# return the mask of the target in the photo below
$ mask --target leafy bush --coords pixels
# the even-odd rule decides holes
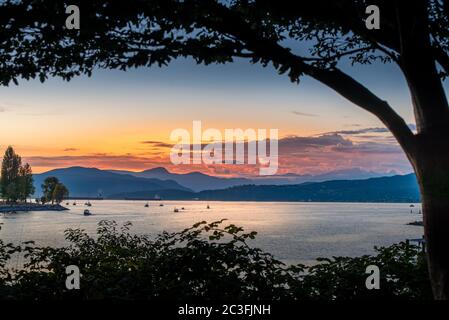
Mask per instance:
[[[255,232],[245,233],[243,229],[234,225],[223,226],[223,220],[211,223],[201,222],[180,232],[172,233],[164,232],[154,238],[147,235],[135,235],[130,232],[130,223],[120,226],[112,221],[101,221],[95,238],[78,229],[69,229],[64,233],[70,245],[61,248],[39,247],[30,242],[17,246],[0,242],[0,299],[36,299],[40,300],[59,299],[172,299],[239,300],[251,299],[266,300],[321,299],[431,299],[431,291],[427,276],[426,263],[420,248],[403,243],[384,248],[376,248],[377,255],[354,258],[344,257],[335,257],[331,259],[320,259],[317,265],[309,267],[302,265],[288,266],[277,260],[270,254],[249,246],[246,241],[255,237]],[[378,265],[382,273],[380,290],[366,290],[366,265]],[[77,265],[82,273],[80,290],[68,290],[65,285],[66,277],[65,268],[69,265]],[[6,267],[13,254],[24,254],[28,261],[23,268],[16,270]]]

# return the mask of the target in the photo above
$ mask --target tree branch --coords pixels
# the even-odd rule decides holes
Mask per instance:
[[[378,97],[368,89],[350,76],[337,69],[331,70],[326,70],[315,68],[306,73],[313,78],[319,81],[332,89],[353,103],[378,117],[389,130],[391,131],[407,154],[414,153],[413,146],[414,135],[402,117],[400,117],[388,103]]]
[[[344,52],[328,56],[329,57],[321,57],[317,58],[311,57],[302,57],[303,61],[312,61],[317,62],[321,61],[326,62],[330,62],[334,60],[339,59],[352,54],[357,53],[363,52],[369,50],[375,49],[375,47],[374,46],[370,46],[368,47],[364,47],[346,51]]]
[[[438,63],[444,70],[448,75],[449,73],[449,57],[444,51],[439,48],[433,48],[433,52],[435,59]]]
[[[449,0],[443,0],[443,8],[444,12],[448,19],[449,19]]]
[[[303,58],[294,54],[289,50],[281,46],[276,42],[261,36],[253,29],[238,15],[225,7],[221,6],[217,13],[223,18],[215,27],[224,32],[232,34],[246,43],[249,50],[253,51],[256,55],[264,59],[279,65],[286,66],[296,74],[300,75],[305,74],[324,84],[338,93],[353,103],[378,117],[392,133],[398,141],[408,156],[414,152],[414,135],[406,123],[394,110],[387,102],[382,100],[360,83],[348,75],[337,69],[323,69],[309,65],[305,62]]]

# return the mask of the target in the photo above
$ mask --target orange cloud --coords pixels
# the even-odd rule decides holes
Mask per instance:
[[[355,136],[349,137],[351,132],[332,133],[315,136],[288,136],[279,140],[279,169],[277,174],[319,174],[331,171],[353,168],[359,168],[370,171],[383,172],[389,172],[393,170],[400,173],[410,172],[411,168],[403,152],[391,136],[384,133],[383,129],[362,129],[352,132]],[[139,151],[120,154],[107,153],[97,153],[81,154],[73,155],[41,156],[29,156],[24,158],[33,166],[35,173],[61,167],[77,166],[96,167],[102,169],[113,169],[139,171],[162,166],[173,172],[180,173],[199,171],[207,174],[223,176],[254,176],[259,174],[259,167],[254,165],[236,165],[222,164],[208,165],[204,164],[174,165],[170,162],[169,153],[172,144],[153,140],[149,140],[139,143],[146,148],[139,148]],[[74,148],[66,148],[67,152]]]

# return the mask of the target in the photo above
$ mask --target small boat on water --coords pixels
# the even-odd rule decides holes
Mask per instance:
[[[174,211],[175,213],[180,211],[178,210],[180,209],[175,208]]]
[[[145,207],[149,207],[149,204],[147,203],[143,206]]]
[[[423,221],[414,221],[409,223],[406,225],[417,226],[424,226]]]
[[[83,214],[85,215],[83,216],[88,216],[93,214],[87,209],[85,209]]]

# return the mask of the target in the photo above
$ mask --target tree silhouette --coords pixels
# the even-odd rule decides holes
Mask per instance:
[[[35,192],[34,181],[33,175],[32,174],[32,170],[31,166],[27,163],[19,168],[19,199],[26,202],[27,198]]]
[[[51,200],[52,204],[53,204],[55,200],[55,193],[56,189],[60,184],[59,179],[56,177],[51,176],[53,177],[48,177],[46,178],[41,186],[43,195],[44,199],[45,197],[45,202],[50,202]]]
[[[22,166],[21,157],[15,153],[13,147],[9,146],[6,150],[2,161],[0,185],[2,197],[6,199],[7,202],[15,202],[19,199],[20,195],[20,182],[19,184],[21,167]]]
[[[52,197],[56,203],[60,204],[63,200],[69,196],[69,191],[65,185],[61,183],[57,183],[54,188],[53,195]]]
[[[0,193],[7,202],[15,202],[18,200],[26,202],[26,199],[33,194],[35,190],[33,182],[32,169],[28,163],[22,166],[22,160],[20,156],[16,154],[12,146],[9,146],[6,150],[2,161],[0,183]]]
[[[416,173],[421,190],[430,276],[435,298],[449,299],[449,149],[449,108],[442,81],[449,73],[449,0],[418,0],[406,2],[395,0],[322,0],[286,2],[282,1],[250,0],[219,1],[211,0],[132,0],[107,3],[100,1],[20,0],[3,2],[0,6],[0,22],[3,28],[0,32],[0,82],[6,85],[19,79],[39,78],[42,82],[49,76],[60,76],[67,80],[81,74],[90,74],[95,68],[115,68],[123,70],[134,67],[157,65],[161,66],[178,57],[192,57],[196,62],[205,64],[231,62],[236,58],[245,58],[265,66],[271,63],[280,74],[287,74],[294,83],[302,76],[309,76],[332,89],[356,105],[377,116],[393,134],[405,152]],[[398,65],[408,84],[417,126],[417,133],[412,132],[404,121],[387,102],[377,96],[361,83],[340,69],[338,63],[343,60],[350,60],[353,64],[394,63]],[[70,4],[78,4],[81,12],[81,30],[65,30],[65,8]],[[378,5],[381,13],[381,27],[377,30],[368,30],[364,24],[366,5]],[[309,50],[297,50],[289,44],[298,42]]]

